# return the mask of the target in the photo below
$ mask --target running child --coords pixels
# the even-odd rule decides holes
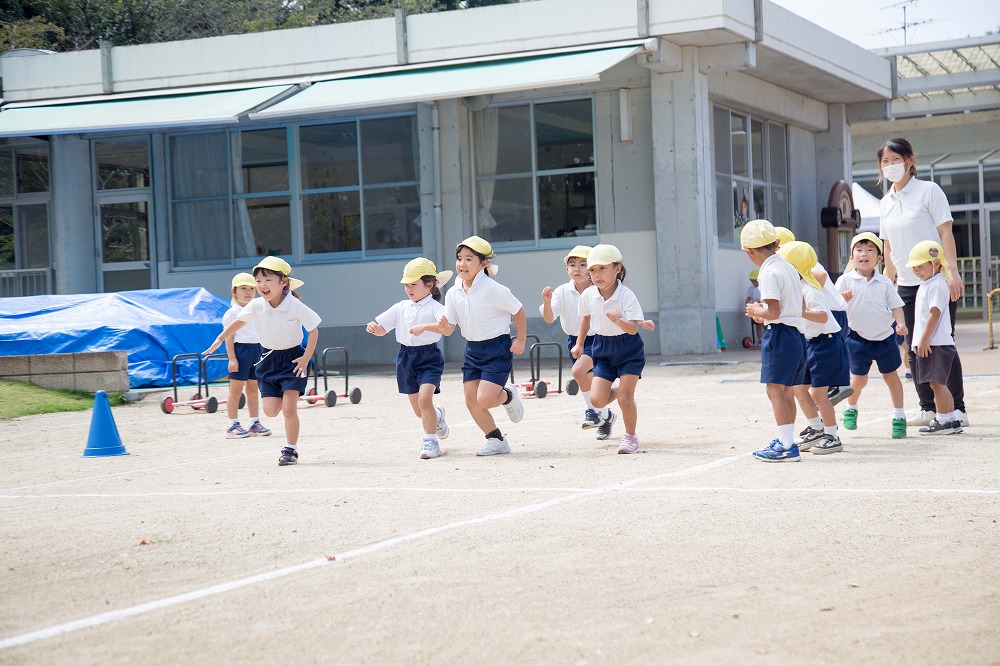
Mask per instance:
[[[759,269],[758,278],[762,302],[747,304],[746,315],[765,326],[761,347],[761,382],[765,385],[779,434],[768,446],[752,453],[756,459],[766,462],[796,462],[800,460],[799,451],[794,438],[795,404],[793,387],[804,383],[805,371],[805,340],[799,329],[803,298],[799,287],[800,277],[795,268],[777,254],[777,237],[774,226],[768,220],[751,220],[741,231],[741,247],[750,259]]]
[[[854,268],[837,279],[836,287],[842,294],[848,305],[847,312],[850,330],[847,341],[850,364],[852,395],[842,416],[844,427],[849,430],[857,429],[858,407],[861,392],[867,384],[869,371],[874,360],[888,388],[893,408],[891,430],[893,439],[906,438],[906,423],[903,388],[896,370],[901,366],[901,357],[896,340],[896,334],[907,335],[903,312],[903,303],[893,283],[877,269],[882,257],[883,242],[874,233],[864,232],[853,237],[851,245],[851,255]]]
[[[293,465],[298,461],[297,443],[300,425],[297,410],[299,396],[306,390],[308,365],[317,344],[320,317],[300,300],[294,291],[304,284],[301,280],[290,277],[292,270],[288,263],[277,257],[267,256],[252,269],[257,290],[262,298],[252,300],[223,331],[203,354],[210,354],[247,323],[254,322],[264,351],[256,364],[256,374],[265,414],[272,418],[282,413],[284,417],[286,441],[279,458],[278,466]],[[301,346],[303,327],[307,332],[307,343],[305,349]]]
[[[407,395],[413,411],[422,423],[424,433],[421,446],[420,459],[431,459],[440,456],[439,440],[447,438],[449,434],[444,408],[433,403],[434,394],[440,393],[440,384],[444,366],[444,357],[437,344],[441,337],[437,320],[444,314],[440,289],[453,275],[452,271],[438,272],[434,263],[427,258],[419,257],[406,264],[401,279],[407,298],[398,302],[366,325],[366,332],[381,337],[394,329],[400,346],[396,361],[396,376],[399,393]]]
[[[269,436],[272,432],[259,421],[259,392],[256,378],[255,365],[262,351],[254,325],[250,323],[239,330],[225,343],[228,360],[229,395],[226,404],[230,424],[226,430],[227,438],[243,438],[253,436]],[[231,280],[231,307],[223,316],[222,323],[224,328],[235,321],[239,313],[256,296],[256,282],[254,276],[248,273],[239,273]],[[238,419],[239,399],[246,389],[246,405],[250,419],[248,428],[244,429]]]
[[[907,265],[921,281],[916,294],[914,331],[912,345],[915,352],[914,382],[929,383],[934,393],[936,414],[932,421],[919,429],[921,435],[941,435],[958,434],[963,432],[961,416],[955,409],[954,398],[947,384],[948,379],[957,351],[951,332],[953,328],[949,306],[950,302],[949,284],[951,272],[941,244],[930,239],[918,243],[911,249]]]
[[[456,246],[456,272],[460,281],[447,292],[444,312],[438,323],[440,333],[449,337],[459,325],[467,342],[462,370],[465,401],[471,415],[486,437],[485,445],[477,451],[477,455],[486,456],[510,453],[509,442],[497,426],[489,410],[503,405],[512,423],[518,423],[523,417],[523,408],[518,389],[510,381],[514,354],[523,354],[526,337],[526,317],[523,306],[508,288],[492,279],[499,269],[493,262],[495,256],[489,242],[477,236],[471,236]],[[516,337],[512,340],[510,336],[511,317],[516,327]]]
[[[821,286],[813,271],[817,261],[815,250],[807,243],[794,241],[780,245],[779,254],[799,272],[803,306],[799,328],[806,340],[806,368],[804,382],[794,387],[795,397],[809,423],[796,442],[800,452],[810,450],[815,454],[833,454],[843,449],[839,436],[835,409],[828,396],[829,387],[849,384],[849,366],[846,346],[840,325],[832,315]]]
[[[591,249],[586,260],[592,284],[580,296],[579,311],[581,319],[576,341],[571,353],[577,357],[584,353],[588,333],[593,330],[595,334],[592,347],[593,375],[591,386],[591,401],[599,410],[617,400],[625,425],[625,431],[618,450],[618,454],[636,454],[639,450],[639,442],[636,434],[637,422],[637,409],[634,397],[635,390],[645,364],[644,345],[638,331],[640,324],[645,322],[641,307],[634,293],[622,283],[627,275],[620,251],[614,245],[600,244]],[[609,438],[616,414],[609,409],[598,430],[597,439],[602,440]],[[618,388],[612,386],[617,378]]]
[[[571,371],[580,388],[580,393],[585,405],[585,413],[581,425],[583,429],[599,428],[604,423],[610,419],[607,408],[599,411],[592,403],[590,397],[591,381],[593,364],[592,351],[594,332],[593,327],[588,331],[582,353],[574,357],[573,353],[580,327],[579,303],[581,294],[591,285],[587,265],[587,256],[592,248],[578,244],[564,258],[565,267],[570,280],[554,289],[548,286],[542,290],[542,304],[538,308],[545,322],[551,324],[558,316],[560,325],[567,337],[567,350],[575,361]],[[605,439],[610,430],[610,424],[607,432],[601,439]]]

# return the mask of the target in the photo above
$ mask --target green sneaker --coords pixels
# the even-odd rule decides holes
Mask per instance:
[[[843,424],[846,430],[857,430],[857,424],[858,410],[855,408],[848,408],[843,413]],[[904,421],[904,430],[905,428],[905,419]]]
[[[895,439],[906,438],[907,434],[907,423],[905,418],[894,418],[892,421],[892,438]]]

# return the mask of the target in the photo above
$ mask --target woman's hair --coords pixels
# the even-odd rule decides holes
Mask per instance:
[[[282,273],[258,266],[254,268],[253,273],[254,277],[261,275],[273,275],[282,278],[286,278],[290,277]],[[289,284],[286,283],[283,288],[283,293],[290,294],[301,301],[301,296],[295,292],[290,290]]]
[[[430,294],[436,301],[441,302],[442,298],[441,292],[437,285],[437,280],[436,276],[429,275],[425,275],[420,278],[424,285],[430,288]]]
[[[881,184],[883,177],[882,173],[881,162],[884,152],[888,150],[900,155],[904,160],[913,158],[914,162],[910,167],[909,172],[909,176],[914,177],[918,174],[915,165],[916,156],[909,141],[904,138],[899,137],[891,139],[883,144],[877,152],[878,176],[877,184]]]

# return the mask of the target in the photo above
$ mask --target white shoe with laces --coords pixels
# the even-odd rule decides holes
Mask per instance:
[[[435,408],[438,414],[438,418],[436,428],[436,434],[439,439],[446,439],[450,433],[450,429],[445,420],[445,408],[439,405],[435,405]]]
[[[908,418],[906,422],[907,426],[927,426],[936,419],[936,413],[933,411],[921,410]]]
[[[960,410],[956,410],[956,413],[959,417],[959,421],[962,427],[969,427],[969,420],[967,412]]]
[[[420,458],[423,459],[431,459],[439,457],[440,453],[439,443],[437,441],[425,439],[422,443],[422,448]]]
[[[509,444],[505,436],[499,439],[495,438],[488,438],[484,446],[476,452],[478,456],[489,456],[509,453],[510,449]]]
[[[503,405],[512,423],[516,423],[522,420],[524,413],[523,404],[520,397],[518,387],[508,382],[504,388],[510,392],[512,397],[509,403]]]

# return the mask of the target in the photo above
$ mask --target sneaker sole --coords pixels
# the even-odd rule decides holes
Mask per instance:
[[[247,438],[251,436],[251,434],[247,433],[249,434],[241,435],[231,435],[227,434],[227,439],[238,439]]]
[[[297,461],[291,461],[279,460],[278,466],[288,466],[297,464]]]
[[[854,394],[853,389],[849,388],[846,390],[838,393],[837,395],[830,399],[831,404],[835,406],[840,402]]]
[[[509,447],[507,450],[495,451],[491,451],[487,452],[481,450],[476,452],[476,456],[484,457],[496,455],[502,455],[510,453]]]
[[[754,455],[753,457],[757,460],[764,462],[773,463],[795,462],[799,462],[801,458],[800,456],[785,458],[776,459],[761,457]]]
[[[425,460],[432,459],[436,458],[440,456],[440,453],[436,454],[433,454],[421,453],[420,458]]]
[[[835,453],[840,452],[843,450],[842,444],[837,446],[824,448],[818,447],[812,448],[811,450],[814,455],[822,455]],[[802,450],[800,446],[800,451]]]
[[[596,424],[585,422],[581,424],[581,429],[586,430],[593,429],[599,427],[600,423]]]

